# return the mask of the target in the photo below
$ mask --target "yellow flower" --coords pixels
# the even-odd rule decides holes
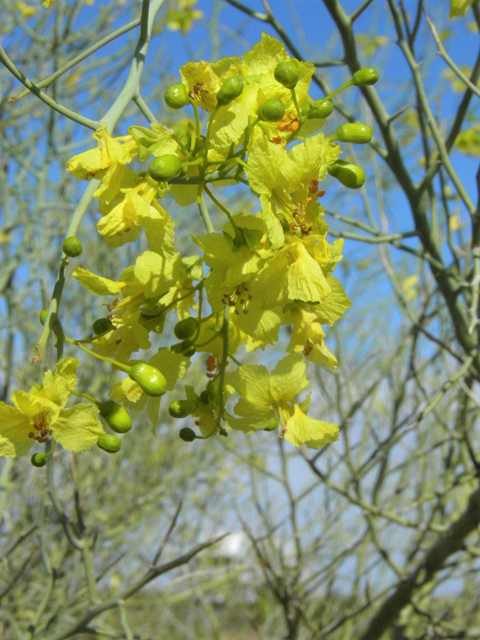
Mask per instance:
[[[352,305],[338,279],[334,277],[328,277],[327,282],[330,287],[331,291],[320,303],[307,305],[297,302],[286,305],[283,324],[293,324],[291,339],[286,351],[296,353],[303,353],[307,360],[315,364],[336,368],[337,360],[327,347],[325,343],[325,334],[321,326],[323,324],[333,325],[345,312]]]
[[[76,155],[68,161],[66,167],[69,172],[76,177],[80,179],[85,179],[98,178],[104,176],[107,171],[113,172],[121,169],[124,165],[129,163],[138,154],[138,145],[131,135],[116,138],[112,138],[109,132],[103,127],[92,134],[101,146]]]
[[[287,351],[297,353],[302,353],[309,361],[318,365],[324,365],[332,368],[336,368],[338,363],[336,357],[330,352],[325,343],[325,334],[318,320],[316,315],[303,306],[298,305],[290,311],[293,318],[293,327],[292,336]]]
[[[161,302],[163,306],[175,306],[179,321],[191,316],[190,309],[196,309],[197,305],[194,300],[197,292],[193,285],[194,280],[200,280],[203,275],[203,268],[201,260],[196,256],[190,256],[181,259],[181,268],[177,281],[162,298]]]
[[[27,19],[34,16],[38,12],[38,7],[34,7],[29,5],[22,1],[14,2],[14,7],[20,12],[23,18]],[[44,6],[48,6],[45,4],[44,2]]]
[[[95,274],[81,267],[76,267],[72,273],[79,283],[91,293],[102,296],[109,295],[117,296],[122,295],[122,299],[116,298],[108,307],[115,328],[94,342],[100,353],[116,355],[117,359],[123,362],[134,352],[140,349],[147,349],[150,345],[149,330],[156,330],[160,333],[163,327],[162,311],[165,305],[162,298],[170,293],[172,287],[176,287],[182,266],[178,252],[171,257],[166,257],[147,250],[137,258],[135,265],[126,269],[122,274],[119,281],[111,280]]]
[[[211,111],[216,106],[217,102],[216,95],[222,85],[220,79],[213,70],[211,64],[204,61],[198,62],[190,62],[180,68],[180,73],[188,94],[191,99],[193,104],[203,109]]]
[[[203,16],[203,11],[194,8],[197,3],[197,0],[177,0],[176,3],[177,7],[172,7],[167,10],[164,20],[168,28],[173,31],[180,30],[184,36],[192,29],[194,21],[197,20]]]
[[[94,404],[81,403],[65,409],[70,394],[76,386],[76,372],[79,362],[72,358],[65,358],[56,365],[55,372],[47,371],[44,376],[43,384],[40,388],[34,387],[29,393],[19,390],[14,392],[11,397],[14,407],[0,402],[0,456],[11,457],[26,455],[35,442],[43,443],[51,438],[70,451],[79,452],[90,449],[104,432],[102,425],[97,416],[98,409]]]
[[[97,225],[97,229],[110,247],[118,247],[138,239],[141,229],[144,228],[150,245],[155,251],[164,255],[172,255],[174,251],[174,233],[175,225],[172,219],[165,209],[156,201],[157,193],[157,185],[153,185],[149,179],[142,178],[127,168],[122,180],[115,185],[112,199],[105,200],[107,182],[105,177],[101,186],[95,193],[100,200],[100,209],[103,215]]]
[[[336,160],[340,151],[339,145],[331,145],[321,132],[296,145],[290,152],[265,137],[259,138],[252,143],[249,149],[247,174],[250,188],[259,195],[262,209],[259,215],[264,219],[268,229],[269,238],[274,248],[283,245],[284,229],[298,236],[305,236],[311,233],[324,235],[328,227],[322,220],[322,208],[317,202],[320,195],[318,188],[319,181],[323,180],[328,172],[328,166]]]
[[[228,423],[231,427],[248,433],[268,428],[276,418],[279,423],[279,434],[295,446],[304,445],[316,449],[338,439],[338,426],[309,417],[303,412],[308,402],[299,405],[294,398],[309,386],[305,373],[306,366],[303,357],[298,354],[289,354],[278,363],[271,374],[264,365],[250,365],[240,366],[235,372],[226,375],[229,383],[241,397],[233,409],[237,417],[229,416]]]
[[[285,244],[252,281],[251,288],[252,296],[261,301],[262,309],[271,309],[297,300],[307,303],[318,303],[331,293],[331,289],[320,265],[312,256],[303,242],[295,236],[286,236]]]
[[[249,152],[247,173],[251,189],[260,195],[272,196],[282,201],[282,194],[291,194],[295,204],[299,202],[298,197],[308,199],[309,187],[314,180],[321,181],[326,177],[329,165],[336,161],[340,152],[340,146],[331,144],[320,132],[300,143],[288,151],[281,146],[272,142],[265,137],[258,138],[251,146]]]
[[[249,336],[247,351],[276,342],[281,322],[279,310],[264,309],[262,303],[263,295],[253,296],[250,287],[251,281],[274,254],[268,241],[266,223],[257,216],[239,214],[232,217],[237,229],[227,222],[222,233],[207,233],[193,240],[204,252],[204,260],[210,269],[205,285],[210,305],[214,312],[221,312],[226,304],[231,308],[231,324],[237,326],[241,334]]]
[[[465,14],[474,1],[479,1],[477,0],[450,0],[450,16],[452,17],[457,16],[461,16]]]
[[[246,307],[248,300],[248,284],[252,278],[260,269],[272,253],[268,242],[265,223],[257,216],[239,214],[232,217],[236,226],[235,231],[230,222],[224,225],[222,233],[207,233],[193,239],[204,253],[204,262],[211,268],[205,283],[209,302],[215,312],[223,309],[225,303],[234,301],[235,310]],[[242,294],[235,293],[240,287]],[[240,302],[243,295],[247,300]]]

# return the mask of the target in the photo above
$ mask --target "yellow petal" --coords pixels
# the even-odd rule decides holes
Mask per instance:
[[[260,407],[256,404],[253,404],[244,398],[240,398],[234,408],[235,415],[240,417],[228,416],[228,424],[231,428],[248,433],[264,429],[270,425],[275,416],[274,410],[268,407]]]
[[[235,370],[234,372],[227,374],[228,383],[236,390],[239,395],[247,400],[250,404],[254,405],[260,410],[266,410],[272,404],[273,400],[270,390],[270,374],[267,368],[262,365],[244,365]]]
[[[109,168],[103,177],[101,184],[94,193],[94,196],[103,203],[109,203],[116,197],[124,182],[124,179],[127,169],[124,165],[116,164]],[[132,169],[127,171],[134,173]]]
[[[249,115],[242,104],[235,100],[226,107],[220,109],[215,118],[211,130],[211,150],[208,157],[209,161],[218,161],[228,156],[229,149],[232,144],[236,147],[239,143],[249,123]],[[218,155],[214,156],[215,152]]]
[[[317,318],[320,323],[332,325],[339,319],[352,304],[338,279],[334,277],[330,277],[326,279],[331,289],[331,293],[326,296],[321,302],[311,307]]]
[[[135,203],[131,201],[134,194],[128,193],[118,203],[105,213],[105,209],[101,210],[106,214],[97,222],[97,230],[104,238],[109,247],[115,248],[123,245],[129,242],[133,242],[137,240],[141,232],[141,227],[136,224],[136,214]]]
[[[138,257],[134,267],[134,273],[135,279],[143,289],[145,297],[158,297],[168,292],[169,288],[174,285],[180,272],[181,266],[181,262],[179,254],[175,254],[175,259],[167,258],[151,251],[146,251]]]
[[[282,176],[285,190],[291,193],[297,190],[301,184],[305,187],[311,183],[314,179],[321,180],[325,178],[328,172],[328,165],[332,163],[337,159],[341,148],[337,145],[331,145],[329,141],[325,139],[321,132],[316,135],[308,138],[302,143],[295,146],[288,155],[287,159],[283,164],[280,171]]]
[[[288,155],[287,151],[280,145],[272,143],[265,135],[255,141],[251,146],[248,157],[248,167],[246,171],[249,181],[250,189],[260,196],[265,195],[269,196],[275,188],[281,188],[283,182],[280,171],[283,164],[287,161]]]
[[[293,260],[288,270],[287,277],[287,291],[289,300],[298,300],[306,302],[319,302],[329,294],[331,290],[321,268],[318,264],[309,254],[301,242],[296,242],[293,249],[289,252],[290,259]]]
[[[259,341],[264,346],[267,344],[275,344],[278,339],[278,335],[282,320],[282,314],[280,310],[263,310],[252,304],[247,306],[248,313],[246,314],[241,312],[237,315],[232,316],[234,322],[240,327],[243,332]]]
[[[26,455],[35,441],[27,436],[31,430],[29,418],[16,408],[8,405],[0,401],[0,456],[9,457],[14,457]]]
[[[262,32],[262,37],[260,41],[254,45],[250,51],[243,54],[244,73],[247,75],[256,74],[263,74],[267,68],[273,71],[278,63],[289,59],[283,43],[277,39]]]
[[[53,437],[61,446],[70,451],[79,452],[86,451],[96,444],[100,436],[104,434],[104,429],[98,417],[98,408],[92,404],[82,403],[61,411],[57,420],[53,425]]]
[[[309,382],[306,376],[306,365],[303,356],[299,354],[289,354],[278,362],[271,375],[270,382],[271,395],[276,403],[280,403],[286,401],[293,401],[295,397],[309,386]]]
[[[93,134],[101,146],[76,155],[67,162],[66,169],[76,177],[82,179],[89,179],[95,177],[101,177],[105,171],[115,164],[126,164],[134,158],[137,152],[137,148],[136,144],[131,136],[116,139],[112,138],[106,129],[102,128]],[[120,140],[127,142],[122,144]]]
[[[45,373],[42,385],[43,386],[42,393],[50,400],[61,407],[66,405],[70,392],[74,390],[77,382],[76,371],[80,362],[73,358],[66,358],[57,363],[54,375],[50,370]]]
[[[34,418],[40,414],[44,414],[49,420],[54,419],[58,413],[60,409],[59,405],[58,405],[47,398],[41,392],[37,393],[28,393],[22,390],[17,390],[11,395],[12,402],[19,411],[29,418]]]
[[[170,258],[174,255],[175,224],[166,210],[155,201],[149,204],[141,198],[139,199],[144,201],[136,206],[136,222],[145,229],[148,241],[151,248],[156,252],[164,256]]]
[[[75,267],[72,274],[86,290],[93,294],[102,296],[109,295],[119,295],[126,283],[121,282],[117,282],[97,275],[81,267]]]
[[[325,422],[311,418],[302,412],[299,406],[295,403],[294,408],[294,412],[287,422],[284,438],[293,445],[298,447],[304,445],[310,448],[315,449],[337,440],[339,428],[338,425]]]
[[[193,204],[196,200],[198,189],[197,185],[192,185],[170,184],[169,189],[170,193],[176,203],[183,207]],[[188,168],[186,176],[191,177],[199,175],[199,170],[197,166],[192,166]]]
[[[121,403],[126,401],[127,405],[139,410],[143,409],[148,398],[138,384],[134,381],[127,377],[115,385],[110,389],[109,396],[117,402]]]
[[[273,248],[275,249],[279,248],[284,244],[285,236],[281,222],[275,214],[275,206],[266,195],[260,196],[260,200],[262,208],[258,215],[266,224],[268,231],[268,237]]]
[[[256,277],[252,281],[250,289],[254,299],[259,301],[264,309],[270,309],[287,304],[288,300],[288,294],[286,286],[286,275],[289,265],[288,252],[284,250],[280,250],[266,265]]]
[[[308,338],[304,346],[303,352],[308,361],[318,365],[325,366],[335,369],[339,363],[336,358],[330,351],[325,342],[325,334],[319,324],[315,322],[308,328]]]
[[[159,419],[159,413],[160,407],[161,397],[149,397],[146,405],[147,407],[147,414],[151,424],[152,424],[151,432],[156,435],[157,428]]]

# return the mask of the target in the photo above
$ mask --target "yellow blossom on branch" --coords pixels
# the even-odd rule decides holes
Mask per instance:
[[[282,359],[271,373],[262,365],[244,365],[227,376],[228,382],[241,397],[235,406],[234,411],[237,417],[229,415],[228,423],[232,428],[241,430],[247,433],[268,428],[276,418],[279,423],[278,433],[295,446],[305,445],[310,448],[316,449],[338,439],[338,426],[308,417],[295,400],[296,396],[310,386],[305,374],[306,365],[303,357],[298,354],[291,354]]]
[[[96,405],[84,403],[77,404],[69,408],[65,408],[70,394],[76,387],[76,372],[79,362],[73,358],[67,358],[57,363],[54,375],[50,370],[45,373],[42,385],[34,387],[28,392],[20,390],[14,392],[11,397],[13,406],[0,401],[0,456],[13,457],[26,455],[34,444],[54,440],[68,450],[76,452],[84,451],[94,446],[104,431],[97,415],[99,411]]]

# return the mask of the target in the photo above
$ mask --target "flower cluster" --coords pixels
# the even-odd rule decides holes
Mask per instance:
[[[160,124],[130,127],[128,134],[114,139],[105,128],[94,133],[98,146],[72,158],[66,166],[71,175],[83,180],[100,179],[96,193],[101,214],[97,227],[109,248],[136,241],[144,231],[149,248],[114,281],[77,265],[72,274],[91,293],[106,299],[107,317],[97,320],[87,340],[64,339],[129,374],[110,389],[111,400],[101,403],[83,393],[93,403],[89,413],[83,403],[65,411],[66,391],[72,388],[72,358],[59,363],[54,377],[47,373],[42,389],[19,398],[23,391],[14,393],[15,408],[2,405],[3,424],[0,428],[0,454],[21,455],[45,433],[75,452],[95,444],[112,453],[120,448],[116,437],[104,435],[95,413],[99,411],[114,432],[128,431],[132,421],[119,428],[128,411],[146,408],[154,433],[160,418],[161,395],[175,390],[169,410],[174,418],[190,417],[191,425],[180,430],[180,437],[187,441],[228,434],[229,428],[245,431],[274,430],[294,445],[316,448],[338,439],[338,426],[307,416],[311,400],[298,398],[308,387],[305,361],[335,369],[337,361],[326,345],[323,325],[333,325],[351,304],[333,270],[342,258],[342,241],[328,242],[321,200],[324,193],[320,183],[330,174],[350,189],[362,186],[365,176],[359,166],[338,159],[342,149],[335,141],[369,143],[372,133],[366,125],[347,123],[327,138],[321,130],[333,108],[328,99],[313,101],[309,94],[314,65],[290,58],[282,43],[266,34],[243,58],[229,57],[215,63],[191,62],[180,68],[181,81],[167,89],[164,100],[171,109],[192,108],[194,117],[177,133]],[[197,206],[208,232],[193,238],[202,255],[182,256],[175,248],[175,223],[164,206],[170,196],[182,207]],[[264,365],[239,363],[252,352],[273,345],[278,352],[282,327],[287,328],[289,337],[282,349],[287,352],[270,373]],[[221,190],[234,185],[245,185],[258,202],[251,212],[232,212],[222,201]],[[180,382],[195,357],[205,365],[205,380],[180,390]],[[379,77],[373,68],[359,70],[345,86],[373,84]],[[225,222],[216,232],[209,217],[207,202],[225,214]],[[68,426],[76,438],[64,436],[65,413],[69,411],[86,418],[80,427],[73,418]],[[136,356],[139,351],[153,348],[160,333],[164,345],[147,362]],[[65,393],[52,400],[49,380],[62,381]],[[172,336],[166,335],[167,317],[177,314]],[[23,432],[21,443],[8,424]],[[147,161],[142,171],[133,168]]]

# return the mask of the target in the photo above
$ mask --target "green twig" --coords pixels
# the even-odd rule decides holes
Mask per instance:
[[[230,308],[227,303],[224,308],[223,321],[222,327],[220,333],[223,342],[222,351],[222,357],[219,378],[219,411],[217,425],[220,431],[222,430],[221,424],[225,407],[225,379],[229,348],[229,330]]]
[[[83,116],[68,108],[58,103],[46,93],[40,89],[22,73],[10,59],[0,44],[0,61],[12,74],[19,81],[37,97],[48,106],[59,113],[85,127],[96,131],[100,126],[100,122],[92,120]]]
[[[40,81],[35,83],[35,85],[39,90],[50,86],[53,82],[75,66],[93,53],[123,34],[133,29],[140,24],[140,19],[139,17],[113,32],[85,50],[80,54],[64,65],[48,77]],[[16,101],[19,100],[30,93],[30,89],[27,89],[17,96],[12,96],[12,101]]]
[[[212,222],[207,208],[204,201],[203,196],[197,202],[199,209],[201,215],[205,226],[208,233],[214,233],[215,229]]]

